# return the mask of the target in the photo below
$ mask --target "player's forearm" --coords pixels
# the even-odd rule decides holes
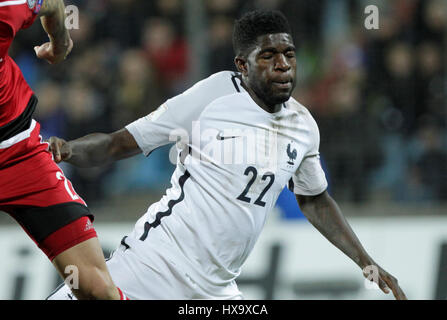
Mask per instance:
[[[57,146],[51,147],[52,143],[54,145],[55,141],[63,142],[61,147],[59,147],[62,154],[62,159],[76,166],[83,167],[91,167],[104,165],[111,162],[131,157],[142,152],[136,141],[127,129],[124,128],[110,134],[98,133],[93,133],[78,139],[67,142],[58,138],[55,140],[50,139],[50,146],[52,149],[57,148]]]
[[[343,252],[362,268],[362,269],[368,265],[373,264],[372,258],[368,255],[355,234],[335,201],[326,193],[318,197],[315,197],[313,201],[302,203],[300,202],[301,208],[303,212],[313,226],[333,244]]]
[[[66,16],[65,11],[65,6],[63,0],[44,0],[40,13],[42,26],[47,33],[52,43],[57,46],[64,47],[68,47],[70,38],[69,33],[65,26],[65,20]]]
[[[98,133],[93,133],[78,139],[69,141],[68,144],[71,150],[71,157],[65,161],[79,167],[93,167],[108,164],[114,160],[112,149],[113,138],[108,134]]]

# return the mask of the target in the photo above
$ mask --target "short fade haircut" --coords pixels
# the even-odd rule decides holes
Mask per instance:
[[[235,22],[233,33],[233,48],[236,55],[245,55],[250,48],[255,45],[258,37],[268,34],[285,33],[291,34],[291,29],[288,21],[284,14],[276,10],[272,11],[257,10],[251,11],[243,15],[240,19]]]

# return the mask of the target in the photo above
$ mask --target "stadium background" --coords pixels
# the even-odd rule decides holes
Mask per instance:
[[[275,8],[283,11],[290,20],[298,50],[298,85],[293,96],[310,109],[320,127],[322,160],[330,185],[330,192],[339,203],[365,247],[382,266],[399,279],[409,298],[428,299],[447,299],[447,78],[445,73],[447,41],[447,0],[250,0],[112,0],[81,1],[69,0],[65,5],[76,5],[80,11],[79,29],[71,31],[75,46],[69,58],[60,65],[50,66],[36,59],[32,47],[47,40],[39,23],[18,35],[10,52],[39,98],[38,110],[35,117],[42,125],[44,139],[54,135],[70,139],[94,132],[111,132],[154,110],[166,99],[181,92],[197,81],[217,71],[234,69],[231,38],[233,21],[245,11],[255,8]],[[284,191],[241,277],[240,286],[247,298],[300,299],[392,299],[374,290],[367,290],[357,267],[320,235],[300,214],[291,194]],[[156,150],[148,159],[141,155],[109,166],[81,170],[63,163],[62,168],[95,214],[97,228],[106,253],[113,250],[151,203],[158,200],[168,186],[174,167],[168,160],[170,145]],[[3,256],[0,263],[0,299],[40,299],[45,297],[58,280],[50,264],[6,213],[0,217],[0,242]],[[364,25],[366,5],[377,5],[380,13],[380,30],[367,30]]]

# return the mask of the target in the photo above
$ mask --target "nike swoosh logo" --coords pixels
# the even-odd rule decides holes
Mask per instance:
[[[222,136],[221,132],[219,132],[216,137],[217,140],[221,140],[232,139],[238,138],[241,136]]]

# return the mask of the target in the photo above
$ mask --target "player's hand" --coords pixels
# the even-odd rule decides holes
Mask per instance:
[[[52,41],[44,43],[40,46],[35,46],[34,49],[37,57],[46,61],[51,64],[56,64],[65,60],[70,53],[73,47],[73,42],[70,37],[66,45],[55,45]]]
[[[53,136],[46,141],[49,145],[49,150],[53,155],[54,161],[57,163],[70,159],[72,155],[72,151],[70,146],[68,142],[63,139],[56,137]]]
[[[387,295],[391,290],[396,300],[408,300],[405,294],[398,284],[398,280],[376,264],[367,267],[373,267],[371,268],[363,268],[363,275],[372,282],[376,282],[380,289]],[[374,277],[374,271],[378,271],[378,276]],[[372,274],[371,270],[374,270]]]

